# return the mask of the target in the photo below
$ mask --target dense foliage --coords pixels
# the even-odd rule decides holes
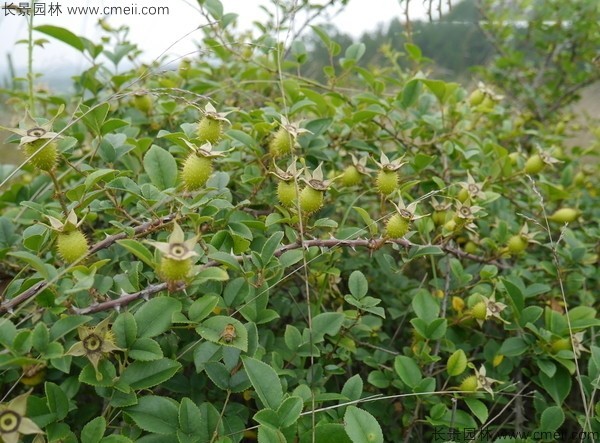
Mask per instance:
[[[178,69],[164,69],[164,60],[124,72],[116,68],[128,58],[137,63],[139,52],[123,30],[103,25],[107,36],[97,44],[61,28],[41,25],[35,29],[79,50],[92,64],[74,79],[75,91],[69,98],[34,89],[35,74],[29,72],[27,91],[6,91],[14,114],[26,114],[9,138],[28,158],[20,167],[4,165],[0,172],[0,345],[0,437],[5,441],[159,442],[276,441],[356,442],[462,440],[528,433],[521,441],[594,441],[600,431],[600,349],[597,345],[599,204],[598,139],[585,146],[565,147],[572,129],[568,107],[576,91],[600,77],[591,49],[600,47],[600,9],[595,1],[553,2],[555,14],[580,14],[549,27],[546,6],[524,0],[532,17],[527,34],[491,20],[484,31],[501,50],[491,66],[480,73],[487,83],[473,90],[426,76],[427,60],[408,35],[404,47],[387,46],[377,66],[360,67],[365,45],[352,43],[343,51],[322,27],[312,28],[330,54],[322,82],[302,74],[309,55],[299,36],[286,29],[297,10],[281,11],[262,27],[258,38],[234,32],[235,14],[224,13],[218,0],[198,2],[213,24],[204,28],[201,56],[178,61]],[[506,18],[507,11],[482,4],[489,17]],[[530,65],[533,60],[549,60],[541,71]],[[526,36],[531,58],[520,57]],[[570,45],[556,44],[564,33]]]

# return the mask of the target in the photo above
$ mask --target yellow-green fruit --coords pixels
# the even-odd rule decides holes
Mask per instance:
[[[379,192],[384,195],[389,195],[397,189],[399,179],[398,175],[396,171],[392,171],[380,170],[377,176],[376,182]]]
[[[446,219],[447,211],[434,211],[432,215],[432,219],[435,225],[440,226],[438,225],[443,225],[446,221]]]
[[[284,128],[280,127],[274,135],[269,144],[269,149],[272,156],[277,157],[286,155],[290,153],[292,149],[293,143],[292,137],[288,131]]]
[[[471,308],[471,314],[473,318],[480,320],[484,320],[486,319],[487,311],[486,303],[482,301],[481,301],[477,303]]]
[[[49,171],[53,170],[56,164],[58,156],[58,144],[54,141],[50,141],[47,139],[38,139],[23,145],[24,152],[30,158],[30,162],[37,168],[45,171]],[[36,154],[35,154],[38,149],[46,143],[48,144]]]
[[[451,232],[456,230],[457,228],[457,224],[456,220],[452,219],[451,219],[444,224],[443,227],[446,231],[450,231]]]
[[[539,154],[535,154],[528,158],[525,164],[524,171],[528,174],[536,174],[542,171],[545,167],[545,163]]]
[[[182,179],[185,187],[189,190],[195,190],[201,187],[205,184],[212,173],[212,161],[210,158],[196,155],[197,154],[191,153],[185,161],[182,170]]]
[[[160,262],[159,273],[162,279],[168,282],[175,282],[185,280],[191,270],[191,266],[192,264],[190,259],[182,260],[175,260],[167,257],[163,257]]]
[[[152,99],[147,93],[142,95],[134,95],[133,102],[135,107],[142,112],[147,114],[151,112],[153,105]]]
[[[580,215],[580,211],[570,208],[561,208],[548,217],[549,220],[559,223],[570,223],[575,221]]]
[[[572,350],[571,341],[569,338],[562,338],[556,340],[552,342],[551,347],[553,353],[558,353],[559,351],[566,350]]]
[[[520,235],[515,235],[509,238],[507,243],[507,247],[511,255],[516,255],[520,254],[527,248],[528,242],[526,238]]]
[[[300,207],[302,211],[306,214],[310,214],[320,209],[323,203],[324,197],[323,192],[316,190],[309,186],[304,187],[300,194]]]
[[[344,171],[341,178],[341,182],[343,185],[348,187],[356,185],[360,183],[362,178],[360,173],[354,165],[349,165]]]
[[[510,153],[508,157],[509,157],[510,162],[513,166],[517,165],[518,160],[520,155],[516,152],[512,152],[514,153]]]
[[[578,171],[575,175],[573,179],[573,183],[577,186],[581,186],[585,185],[586,180],[586,176],[585,175],[582,171]]]
[[[409,220],[396,213],[387,221],[386,226],[386,236],[389,238],[400,238],[404,236],[408,232],[409,226]]]
[[[473,375],[470,375],[463,379],[461,383],[458,388],[461,391],[471,392],[475,392],[476,391],[478,387],[477,380],[477,376]]]
[[[197,133],[199,140],[201,144],[208,142],[213,144],[219,141],[222,135],[223,123],[222,121],[206,116],[200,120],[198,124]]]
[[[72,263],[87,254],[88,250],[88,243],[84,234],[76,229],[67,232],[59,233],[57,241],[57,248],[58,252],[65,262]]]
[[[469,104],[472,106],[476,106],[480,105],[483,101],[485,97],[485,93],[479,89],[476,89],[470,94],[469,99]]]
[[[484,99],[481,104],[481,107],[485,109],[493,109],[495,105],[494,100],[490,97],[486,95]]]
[[[469,193],[467,189],[463,187],[459,192],[457,197],[458,199],[461,203],[466,201],[469,197]]]
[[[464,246],[464,251],[470,254],[475,254],[477,251],[477,245],[472,241],[468,241]]]
[[[280,203],[287,207],[294,207],[297,198],[296,185],[293,181],[285,181],[281,180],[278,184],[277,189],[277,193],[278,199]]]

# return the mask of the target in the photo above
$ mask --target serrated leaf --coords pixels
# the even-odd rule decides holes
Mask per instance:
[[[163,358],[158,360],[148,362],[140,361],[135,361],[127,366],[119,380],[119,383],[129,386],[133,389],[137,390],[142,389],[146,389],[162,383],[172,378],[181,367],[179,362],[167,358]]]
[[[362,298],[367,294],[368,290],[368,283],[363,273],[357,270],[358,271],[353,271],[349,278],[348,282],[348,286],[350,291],[352,295],[358,299]]]
[[[129,351],[129,355],[132,359],[140,361],[154,361],[163,358],[163,353],[161,348],[159,344],[154,340],[150,338],[139,338],[132,344]]]
[[[465,353],[461,348],[452,354],[448,359],[446,370],[450,376],[457,376],[461,374],[466,370],[467,364],[467,357]]]
[[[225,316],[211,316],[195,329],[204,339],[223,346],[230,346],[239,349],[244,352],[246,352],[248,348],[248,334],[246,329],[240,321],[231,317]],[[229,342],[224,335],[229,325],[233,326],[233,331],[235,335]]]
[[[147,395],[140,398],[138,404],[123,410],[127,415],[131,417],[138,427],[148,432],[165,435],[174,434],[177,430],[179,421],[178,404],[173,400],[163,397],[152,395]]]
[[[394,363],[394,368],[396,372],[399,376],[402,381],[409,387],[413,388],[418,385],[422,378],[421,370],[417,364],[412,358],[405,356],[396,356]]]
[[[37,31],[43,33],[52,37],[76,49],[81,52],[83,52],[85,48],[80,37],[79,37],[67,29],[61,27],[49,25],[40,25],[33,28]]]
[[[353,443],[383,443],[383,432],[378,422],[371,414],[366,411],[349,405],[344,415],[344,426],[347,434]]]
[[[173,314],[181,312],[182,306],[181,302],[171,297],[156,297],[144,303],[134,316],[138,327],[138,337],[154,337],[166,331],[171,327]]]
[[[146,248],[143,244],[136,240],[130,239],[117,240],[117,242],[115,242],[123,247],[142,261],[154,269],[155,264],[153,255],[148,248]]]
[[[106,430],[106,419],[102,416],[100,416],[95,418],[86,424],[83,428],[81,432],[81,443],[97,443],[101,441],[104,434]]]
[[[248,376],[257,394],[264,405],[276,411],[283,401],[283,392],[281,382],[273,368],[259,360],[248,357],[243,357],[242,360]]]
[[[160,190],[164,190],[175,186],[178,174],[176,161],[170,153],[164,149],[154,144],[147,152],[143,159],[144,168],[152,183]]]

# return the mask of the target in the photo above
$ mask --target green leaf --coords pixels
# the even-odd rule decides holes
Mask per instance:
[[[194,282],[198,284],[204,283],[208,281],[225,281],[229,279],[229,276],[226,270],[218,267],[211,267],[201,270],[194,278]]]
[[[358,373],[347,380],[344,385],[342,389],[341,394],[347,397],[351,401],[357,400],[361,397],[363,390],[363,381]]]
[[[223,15],[223,6],[219,0],[205,0],[204,5],[212,17],[217,21],[221,19]]]
[[[69,401],[66,394],[59,386],[55,384],[50,382],[45,382],[45,392],[49,411],[55,414],[57,420],[61,420],[65,418],[69,411]]]
[[[70,31],[64,28],[50,25],[42,25],[34,27],[33,29],[50,36],[76,49],[81,52],[83,52],[85,48],[80,37],[79,37]]]
[[[248,334],[246,329],[240,321],[232,317],[224,316],[211,316],[195,329],[204,339],[223,346],[228,346],[239,349],[244,352],[246,352],[248,348]],[[225,339],[224,334],[229,325],[233,326],[235,336],[230,342]]]
[[[363,273],[357,270],[352,272],[348,281],[348,286],[350,291],[352,295],[358,299],[362,298],[367,294],[368,290],[368,283]]]
[[[43,323],[39,322],[35,327],[31,335],[31,341],[33,348],[42,353],[46,352],[49,342],[49,332],[47,326]]]
[[[505,279],[500,279],[512,301],[515,308],[515,315],[519,316],[519,313],[523,311],[524,307],[524,296],[521,288],[512,282]]]
[[[286,398],[280,406],[277,411],[279,422],[279,428],[286,428],[295,424],[300,416],[303,408],[303,401],[301,397],[297,396],[291,396]]]
[[[188,312],[188,316],[192,321],[196,322],[200,322],[210,314],[214,309],[217,305],[219,301],[219,297],[215,295],[205,295],[200,298],[194,301],[190,307]]]
[[[119,384],[125,384],[136,390],[149,388],[162,383],[172,378],[181,367],[181,363],[167,358],[157,360],[148,362],[136,361],[127,366],[119,380]]]
[[[407,82],[404,86],[402,93],[401,104],[404,109],[406,109],[414,104],[417,100],[419,96],[421,89],[421,84],[419,79],[412,79]]]
[[[457,376],[461,374],[466,370],[467,364],[467,357],[465,353],[461,348],[452,354],[449,358],[447,364],[446,370],[450,376]]]
[[[396,372],[399,376],[402,381],[408,386],[412,388],[418,385],[422,378],[422,375],[420,369],[417,364],[412,358],[405,356],[396,356],[394,363],[394,368]]]
[[[357,206],[353,206],[353,208],[360,216],[368,229],[371,236],[377,235],[378,229],[377,223],[374,222],[367,211],[363,208]]]
[[[273,234],[265,243],[262,249],[261,254],[261,258],[263,266],[267,266],[274,254],[276,250],[280,247],[281,241],[283,239],[284,233],[283,231],[278,231]]]
[[[138,337],[142,338],[147,337],[154,337],[166,331],[171,327],[173,314],[181,312],[182,306],[180,301],[170,297],[156,297],[144,303],[134,316],[138,327]]]
[[[281,404],[283,399],[283,392],[281,382],[273,368],[259,360],[248,357],[241,357],[248,376],[257,394],[264,405],[276,411]]]
[[[178,174],[176,161],[170,153],[157,145],[153,145],[147,152],[143,159],[144,168],[152,183],[160,190],[164,190],[175,186]]]
[[[25,251],[17,251],[8,253],[7,255],[13,256],[23,261],[28,264],[33,268],[46,280],[51,280],[55,277],[56,272],[52,266],[48,265],[41,259],[35,255]]]
[[[269,426],[261,425],[258,428],[258,442],[263,443],[287,443],[287,439],[282,432]]]
[[[332,336],[335,336],[339,332],[344,320],[344,314],[339,312],[328,312],[317,315],[313,318],[312,325],[312,331],[315,344],[323,340],[325,334]]]
[[[543,411],[541,416],[540,423],[540,430],[543,432],[553,432],[560,428],[563,423],[565,419],[565,415],[561,407],[557,406],[550,406]]]
[[[184,397],[181,401],[178,413],[179,426],[182,432],[188,435],[194,436],[198,438],[198,441],[203,441],[203,439],[208,439],[208,436],[203,434],[204,424],[203,426],[204,421],[200,409],[191,399]]]
[[[86,323],[90,321],[93,318],[89,316],[69,315],[58,320],[52,325],[49,332],[51,341],[55,341],[62,337],[73,330]]]
[[[528,350],[529,346],[522,338],[518,337],[510,337],[504,341],[502,345],[497,353],[508,357],[515,357],[524,354]]]
[[[352,441],[354,443],[383,443],[383,432],[378,422],[371,414],[366,411],[353,406],[349,406],[344,415],[344,423],[345,431]]]
[[[98,364],[99,378],[91,363],[88,363],[81,371],[78,378],[79,381],[96,387],[107,387],[113,385],[113,380],[116,376],[116,370],[113,364],[109,360],[103,359]]]
[[[137,405],[124,409],[124,411],[142,430],[158,434],[167,435],[174,434],[178,428],[179,418],[177,402],[168,398],[152,395],[140,397]]]
[[[488,408],[483,402],[477,399],[473,398],[468,398],[468,397],[464,399],[467,405],[471,411],[477,418],[480,422],[480,423],[484,424],[487,420],[489,416]]]
[[[103,416],[98,416],[86,424],[83,428],[81,432],[81,443],[97,443],[101,441],[104,434],[106,430],[107,425],[106,420]]]
[[[138,338],[132,345],[129,351],[129,355],[132,359],[140,361],[154,361],[163,358],[163,353],[161,348],[159,344],[154,340],[150,338]]]
[[[553,377],[550,377],[543,372],[539,373],[539,381],[538,383],[552,398],[556,403],[560,407],[570,392],[571,391],[572,381],[568,371],[561,367],[557,367],[556,372]]]
[[[314,441],[320,443],[349,443],[353,442],[349,438],[342,424],[332,423],[319,423],[314,429],[310,429],[302,434],[300,438],[300,443],[311,443]],[[314,434],[314,440],[312,439]]]
[[[347,48],[345,52],[345,58],[351,60],[355,61],[359,61],[362,57],[366,51],[366,47],[364,43],[354,43]]]
[[[155,264],[153,255],[148,248],[146,248],[143,244],[136,240],[130,239],[117,240],[117,242],[115,242],[123,247],[142,261],[154,269]]]
[[[124,348],[128,348],[133,345],[136,339],[138,331],[136,320],[130,312],[126,311],[118,315],[111,329],[115,335],[117,346]]]
[[[416,292],[411,303],[413,309],[418,318],[422,319],[429,323],[438,317],[440,308],[439,303],[435,297],[427,290],[421,289]]]

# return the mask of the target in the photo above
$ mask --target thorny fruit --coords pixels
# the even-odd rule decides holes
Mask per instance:
[[[479,301],[470,309],[472,317],[478,320],[485,320],[487,315],[487,310],[486,303],[483,301]]]
[[[323,204],[324,198],[324,192],[313,188],[309,184],[303,188],[301,192],[299,201],[301,210],[306,214],[311,214],[315,212],[320,209]]]
[[[379,170],[376,181],[377,187],[379,192],[384,195],[388,195],[395,191],[398,187],[399,177],[397,172],[395,171]]]
[[[386,236],[390,238],[395,238],[395,239],[403,237],[408,231],[409,227],[409,219],[402,217],[400,214],[396,213],[387,221],[386,226]]]
[[[76,261],[87,254],[89,248],[87,240],[84,234],[77,229],[76,229],[58,234],[57,247],[58,252],[65,262],[72,263]]]
[[[277,194],[279,202],[283,205],[287,207],[294,207],[298,196],[297,191],[296,183],[293,181],[289,181],[279,180],[277,187]]]
[[[269,148],[270,154],[274,157],[280,157],[289,154],[292,150],[294,142],[291,134],[287,131],[285,127],[280,127],[275,133],[273,137],[269,143]]]
[[[472,375],[465,377],[458,387],[458,391],[474,392],[478,389],[477,376],[473,375]]]
[[[213,171],[212,163],[212,159],[195,153],[191,153],[184,162],[181,175],[185,188],[191,191],[201,188],[207,181]]]
[[[42,138],[25,144],[22,146],[25,153],[30,159],[30,163],[32,164],[40,170],[49,171],[53,170],[56,165],[58,156],[58,144],[54,141],[50,141]],[[42,145],[45,145],[40,151],[36,153]]]

